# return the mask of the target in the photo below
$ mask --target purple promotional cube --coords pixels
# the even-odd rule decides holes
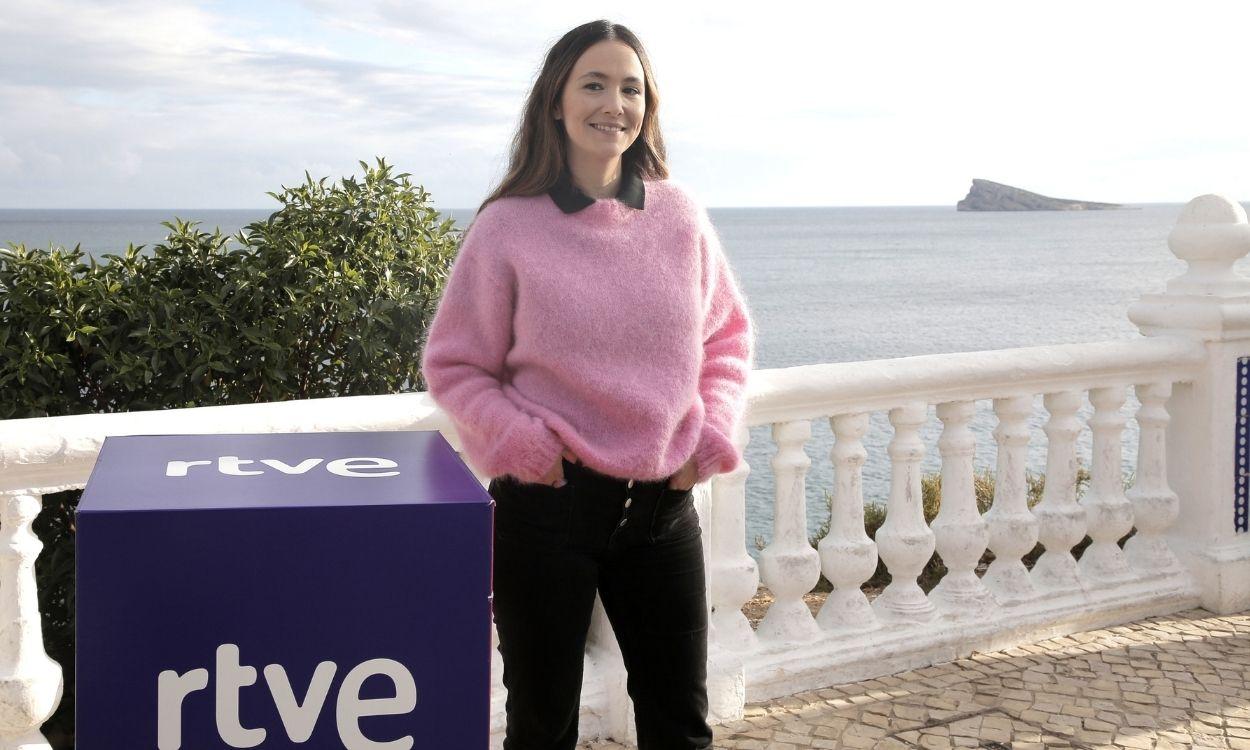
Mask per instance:
[[[81,750],[203,750],[207,748],[278,748],[379,750],[487,748],[489,739],[492,499],[437,431],[109,437],[105,442],[77,511],[76,746]]]

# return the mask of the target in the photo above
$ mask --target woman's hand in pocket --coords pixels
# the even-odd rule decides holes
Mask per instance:
[[[570,449],[565,448],[559,458],[551,469],[541,477],[539,481],[545,484],[558,488],[564,485],[566,481],[564,477],[563,466],[563,458],[573,463],[580,463],[578,458]]]
[[[681,491],[686,491],[692,488],[697,479],[697,464],[694,456],[691,456],[683,466],[669,479],[668,488]]]

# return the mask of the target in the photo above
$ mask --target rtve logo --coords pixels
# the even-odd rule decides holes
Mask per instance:
[[[349,671],[339,686],[335,711],[339,738],[345,750],[410,750],[415,742],[411,734],[385,741],[370,739],[360,731],[359,718],[369,716],[404,714],[414,710],[417,702],[417,692],[412,673],[402,664],[392,659],[378,658],[363,662]],[[265,741],[267,730],[259,727],[243,728],[239,715],[239,691],[258,682],[256,667],[240,664],[239,646],[224,643],[216,649],[215,700],[215,720],[219,738],[232,748],[253,748]],[[331,661],[323,661],[316,668],[302,702],[297,699],[284,667],[276,663],[264,667],[263,674],[287,735],[293,743],[305,743],[312,735],[331,688],[338,665]],[[209,681],[209,669],[199,668],[180,674],[174,670],[164,670],[158,675],[157,744],[159,750],[181,750],[183,705],[190,694],[205,689]],[[373,676],[385,676],[394,686],[394,697],[364,699],[358,694],[365,681]]]
[[[259,463],[287,475],[303,475],[320,464],[326,459],[311,457],[292,465],[277,459],[242,460],[239,456],[220,456],[215,461],[218,473],[233,476],[252,476],[266,474],[264,469],[243,469],[244,465]],[[345,477],[383,477],[399,475],[400,471],[384,471],[395,468],[399,465],[391,459],[372,457],[351,457],[332,460],[325,464],[325,469],[332,474]],[[173,460],[166,463],[165,477],[186,477],[191,467],[214,465],[214,460],[195,460],[187,461]]]

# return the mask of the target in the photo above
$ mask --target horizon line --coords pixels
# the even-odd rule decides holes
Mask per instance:
[[[269,207],[183,207],[177,208],[159,207],[106,207],[100,206],[78,207],[39,206],[35,207],[0,207],[0,211],[165,211],[169,212],[188,211],[220,211],[277,212],[281,208]],[[776,210],[799,209],[853,208],[948,208],[955,209],[955,204],[948,203],[938,204],[921,204],[903,203],[899,204],[775,205],[707,205],[708,210],[730,209],[735,210]],[[1146,201],[1142,202],[1129,202],[1116,204],[1123,206],[1184,205],[1189,201]],[[465,207],[454,207],[445,209],[436,208],[437,211],[475,212],[477,208]],[[969,211],[965,213],[1009,213],[1009,211]],[[1238,203],[1250,204],[1250,200],[1239,200]]]

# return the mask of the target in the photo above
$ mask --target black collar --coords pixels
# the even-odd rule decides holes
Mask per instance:
[[[560,209],[567,214],[575,213],[595,203],[595,199],[587,195],[573,183],[567,169],[561,173],[556,183],[548,190],[548,194]],[[632,168],[624,167],[618,194],[615,199],[628,206],[643,211],[645,194],[643,179]]]

